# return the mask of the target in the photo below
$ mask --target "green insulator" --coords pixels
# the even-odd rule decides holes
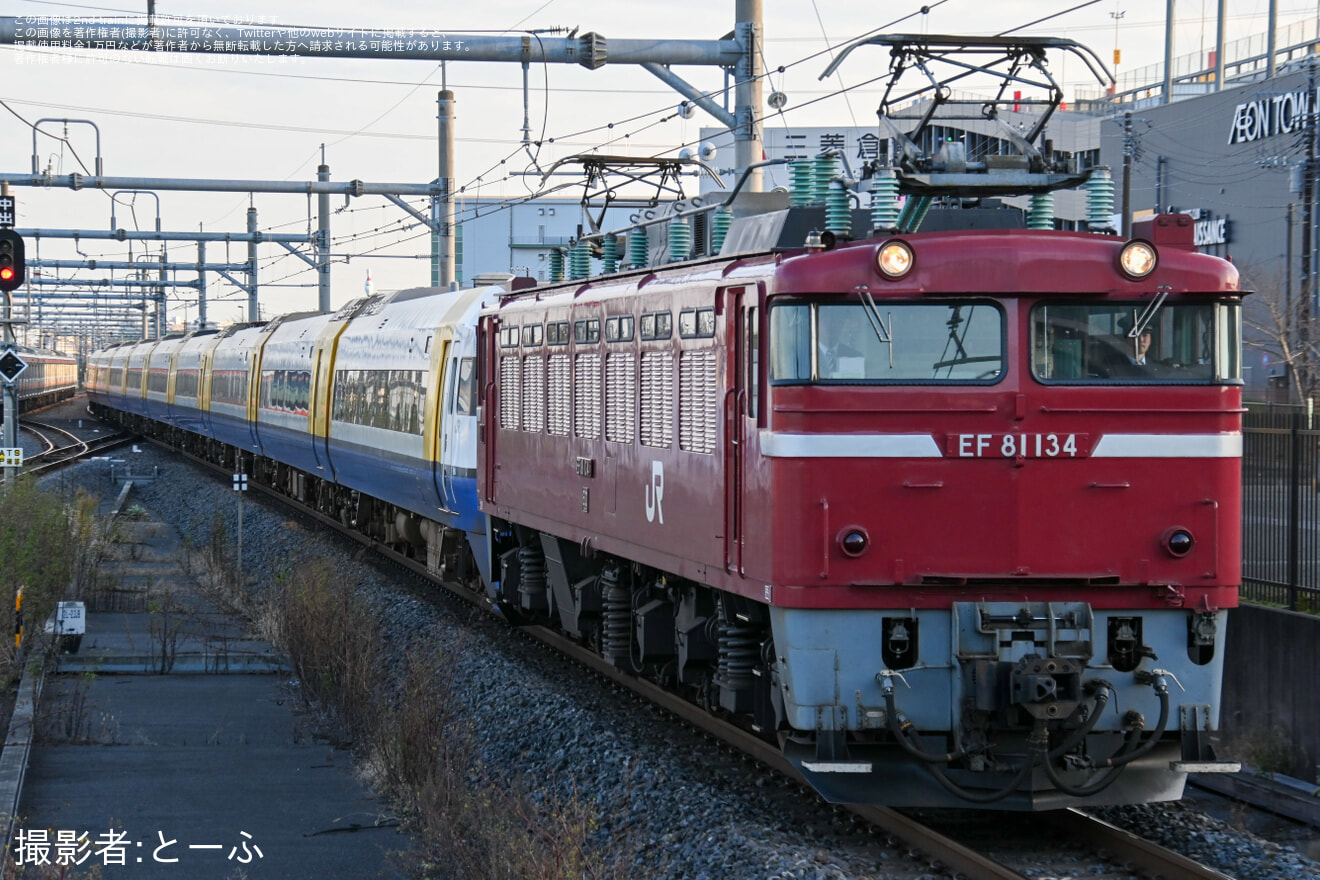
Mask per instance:
[[[603,241],[601,259],[602,264],[601,269],[602,274],[612,274],[618,270],[618,256],[619,252],[616,234],[611,233],[606,235]]]
[[[549,273],[551,282],[562,282],[564,279],[564,271],[565,267],[564,252],[562,249],[556,248],[549,251]]]
[[[640,227],[636,227],[629,234],[627,240],[627,262],[631,268],[641,268],[647,265],[649,257],[647,234],[646,230]]]
[[[727,206],[722,206],[715,211],[711,223],[711,252],[719,255],[732,222],[733,216],[732,210]]]
[[[687,219],[683,217],[674,217],[669,224],[669,262],[680,262],[686,260],[690,257],[692,246],[692,235],[691,228]]]
[[[851,214],[849,202],[849,194],[841,180],[830,180],[829,188],[825,202],[825,228],[837,236],[851,236]]]
[[[580,280],[590,277],[591,271],[591,255],[588,247],[584,242],[579,242],[569,251],[569,275],[571,280]]]
[[[815,160],[814,191],[813,201],[824,202],[827,198],[831,180],[838,175],[838,156],[825,154],[818,156]]]
[[[877,171],[871,182],[871,195],[872,229],[877,230],[886,230],[894,228],[897,224],[899,210],[897,202],[898,184],[895,172],[890,168],[882,168]]]
[[[1102,166],[1094,169],[1087,186],[1087,223],[1090,228],[1096,230],[1105,230],[1111,228],[1111,224],[1114,205],[1114,184],[1109,167]]]
[[[1052,193],[1037,193],[1032,196],[1031,206],[1028,217],[1028,229],[1054,229],[1054,199]]]
[[[815,176],[815,163],[809,159],[798,159],[790,163],[793,187],[790,196],[790,203],[795,206],[805,205],[813,201],[815,194],[814,184]]]

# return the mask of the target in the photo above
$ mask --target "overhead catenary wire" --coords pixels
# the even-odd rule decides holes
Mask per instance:
[[[596,145],[597,149],[621,142],[631,143],[634,137],[673,118],[671,105],[667,104],[664,108],[636,114],[626,119],[614,121],[557,137],[545,137],[547,112],[542,119],[542,136],[534,143],[538,148],[545,144],[567,145],[566,140],[606,131],[613,132],[636,121],[645,123],[631,130],[616,134]],[[409,220],[401,220],[365,233],[356,233],[346,239],[340,237],[335,240],[336,245],[357,241],[364,241],[386,237],[404,235],[411,226]],[[506,156],[457,189],[461,193],[473,187],[479,189],[492,183],[486,178],[506,164],[523,148],[521,143]],[[826,92],[818,97],[790,108],[790,113],[840,95],[846,96],[851,92],[882,80],[885,76],[880,76],[848,87]],[[502,210],[535,197],[541,197],[558,190],[540,190],[524,199],[505,200],[497,207],[485,206],[475,209],[470,213],[470,217],[483,216],[497,210]],[[814,53],[774,69],[767,65],[763,76],[767,78],[773,74],[780,74],[790,67],[808,62],[829,52],[835,47],[829,46],[824,50]],[[363,255],[409,242],[428,234],[424,232],[383,243],[369,251],[362,252]],[[365,131],[387,115],[388,111],[365,126],[350,132],[343,132],[344,138],[362,135],[379,137],[381,133]],[[868,32],[877,33],[913,16],[928,12],[931,7],[925,7],[919,12],[915,12]],[[771,114],[758,114],[754,124],[762,124]],[[663,155],[676,148],[664,146],[657,155]],[[292,254],[280,254],[275,259],[280,261],[290,258]],[[412,84],[412,92],[424,85],[424,81]],[[727,91],[727,87],[711,93],[716,96]],[[932,6],[941,5],[948,0],[940,0]],[[548,108],[548,75],[546,85]],[[298,271],[314,271],[309,267]],[[506,181],[514,175],[504,175]]]

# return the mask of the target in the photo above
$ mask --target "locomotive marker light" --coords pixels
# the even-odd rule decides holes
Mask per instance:
[[[1171,555],[1179,558],[1184,557],[1192,550],[1195,544],[1195,539],[1186,528],[1176,528],[1165,534],[1163,543],[1166,549]]]
[[[899,279],[906,275],[912,268],[914,261],[914,255],[912,249],[904,242],[895,240],[883,244],[877,253],[877,267],[884,276],[891,279]]]
[[[1156,251],[1153,245],[1147,242],[1139,240],[1134,240],[1125,245],[1119,255],[1119,264],[1122,271],[1129,277],[1135,279],[1143,278],[1150,274],[1156,267],[1158,260]]]
[[[847,527],[839,535],[839,546],[845,555],[855,558],[863,554],[869,546],[869,537],[865,529],[860,527]]]

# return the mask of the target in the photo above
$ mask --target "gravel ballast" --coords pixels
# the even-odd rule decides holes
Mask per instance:
[[[901,844],[869,831],[794,784],[780,780],[650,706],[534,644],[490,615],[475,616],[451,602],[431,602],[415,593],[410,577],[371,561],[354,542],[333,535],[249,491],[242,506],[244,579],[254,592],[299,566],[326,561],[377,609],[398,658],[419,638],[463,646],[455,671],[456,698],[474,722],[483,763],[598,806],[601,820],[593,839],[637,864],[636,876],[690,880],[743,880],[829,878],[944,878],[952,875]],[[1172,847],[1241,880],[1280,880],[1320,876],[1320,865],[1295,851],[1232,829],[1219,821],[1176,804],[1106,809],[1103,818]],[[181,457],[142,443],[138,451],[115,454],[131,473],[158,473],[156,480],[135,486],[131,500],[180,530],[195,547],[205,546],[218,523],[232,539],[237,530],[238,502],[228,480],[201,472]],[[1026,854],[1017,846],[1008,861],[1028,877],[1125,879],[1130,875],[1094,855],[1063,852],[1057,843],[1043,839],[1038,852]],[[85,463],[59,479],[111,498],[107,461]],[[1032,825],[1029,815],[1001,814],[1006,837]]]

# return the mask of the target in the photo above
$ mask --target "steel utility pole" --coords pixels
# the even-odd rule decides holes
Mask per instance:
[[[434,279],[434,286],[448,288],[454,282],[456,253],[454,235],[454,226],[456,214],[453,196],[453,187],[455,174],[454,129],[454,115],[455,98],[454,93],[446,88],[438,92],[437,107],[438,135],[438,181],[441,192],[438,198],[439,213],[437,234],[438,240],[437,263]]]
[[[321,192],[318,196],[318,228],[316,242],[316,257],[318,276],[318,310],[323,311],[330,311],[330,219],[329,192]],[[328,183],[330,179],[330,167],[325,163],[324,146],[322,144],[322,164],[318,166],[318,182]]]
[[[735,13],[737,21],[735,34],[744,50],[735,69],[735,164],[739,172],[762,161],[762,142],[758,114],[763,106],[762,93],[762,54],[759,46],[762,37],[763,17],[762,0],[737,0]],[[745,187],[750,192],[763,192],[763,173],[758,167],[749,174]]]
[[[1128,240],[1131,236],[1131,170],[1133,155],[1135,151],[1132,133],[1132,115],[1130,111],[1124,114],[1123,131],[1124,129],[1122,184],[1122,207],[1123,211],[1121,229],[1123,238]]]

